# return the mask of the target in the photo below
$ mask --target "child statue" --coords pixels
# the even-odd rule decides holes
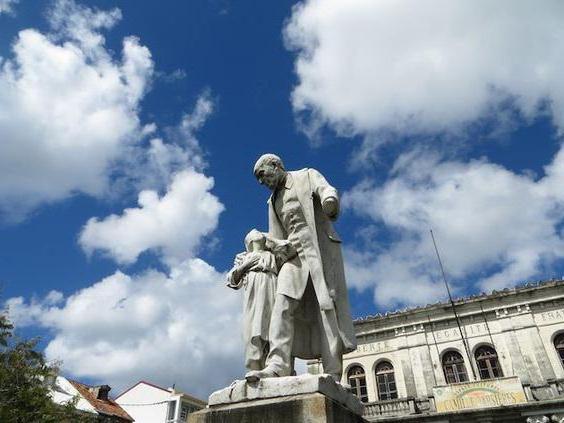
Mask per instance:
[[[237,290],[244,286],[243,336],[245,344],[245,365],[248,370],[259,370],[264,368],[266,359],[269,352],[269,333],[270,319],[276,293],[277,277],[278,269],[291,253],[289,242],[269,239],[268,235],[253,228],[245,237],[246,252],[240,253],[236,256],[234,266],[227,275],[227,286]]]

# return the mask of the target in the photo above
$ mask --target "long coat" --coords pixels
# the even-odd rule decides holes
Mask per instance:
[[[294,188],[310,232],[310,247],[298,247],[299,262],[308,264],[296,269],[295,260],[285,263],[279,271],[277,292],[301,300],[300,305],[295,314],[295,331],[293,349],[293,356],[304,359],[320,358],[321,352],[321,344],[320,335],[324,329],[320,317],[320,310],[336,314],[344,354],[356,349],[356,340],[350,310],[341,249],[341,241],[333,227],[331,221],[323,211],[321,204],[328,198],[332,197],[338,201],[338,195],[336,189],[330,185],[320,173],[314,169],[304,169],[290,172],[286,188]],[[273,238],[287,240],[288,235],[275,212],[271,196],[269,200],[269,233]],[[312,287],[307,289],[308,277],[311,277]],[[300,274],[301,268],[305,269],[305,273]],[[307,251],[311,247],[316,251]]]

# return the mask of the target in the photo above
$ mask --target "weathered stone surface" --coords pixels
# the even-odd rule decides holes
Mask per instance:
[[[339,198],[337,190],[315,169],[303,169],[295,171],[286,171],[281,159],[273,154],[264,154],[256,162],[253,172],[258,182],[273,191],[268,202],[269,232],[274,251],[278,240],[290,243],[295,256],[287,256],[278,271],[275,302],[271,312],[268,343],[270,350],[263,369],[250,369],[246,376],[247,380],[263,379],[274,375],[287,376],[292,374],[294,358],[322,358],[325,371],[340,379],[342,374],[342,354],[356,350],[356,338],[352,321],[346,285],[340,239],[333,226],[333,221],[339,216]],[[300,317],[299,322],[294,316],[298,309]]]
[[[262,379],[255,383],[249,383],[244,380],[240,381],[235,381],[231,386],[215,392],[210,395],[208,402],[209,406],[211,407],[223,404],[230,404],[250,401],[258,399],[285,397],[302,394],[321,393],[328,397],[335,402],[347,408],[357,414],[362,415],[363,411],[363,406],[359,399],[339,384],[329,375],[313,375],[305,374],[299,376]]]
[[[188,423],[295,423],[367,423],[364,419],[347,408],[320,393],[310,393],[281,397],[242,402],[232,404],[218,405],[194,413],[189,416]]]

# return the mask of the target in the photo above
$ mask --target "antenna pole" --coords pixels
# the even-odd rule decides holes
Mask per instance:
[[[434,331],[434,327],[432,323],[429,315],[427,315],[429,326],[431,332],[439,362],[440,362],[440,354],[437,343]],[[429,350],[429,357],[433,366],[433,371],[432,371],[435,384],[436,386],[437,384],[437,380],[435,372],[436,368],[436,366],[432,359],[430,347]]]
[[[480,303],[480,307],[481,311],[487,330],[492,346],[492,348],[495,348],[494,342],[491,331],[490,330],[486,315],[481,302]]]
[[[446,277],[444,269],[437,246],[434,235],[431,229],[430,232],[436,254],[441,271],[443,279],[456,322],[461,335],[462,341],[468,357],[469,363],[470,368],[472,372],[473,379],[477,381],[475,370],[472,362],[472,358],[470,353],[470,349],[465,335],[462,329],[461,323],[455,306]]]

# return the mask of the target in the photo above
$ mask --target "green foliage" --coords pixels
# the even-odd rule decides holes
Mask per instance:
[[[37,340],[18,340],[13,335],[13,326],[5,314],[0,314],[0,422],[7,423],[39,423],[92,422],[96,421],[96,417],[87,415],[76,410],[73,402],[63,406],[57,405],[50,399],[48,381],[53,379],[58,373],[57,367],[46,363],[43,354],[36,350]]]

